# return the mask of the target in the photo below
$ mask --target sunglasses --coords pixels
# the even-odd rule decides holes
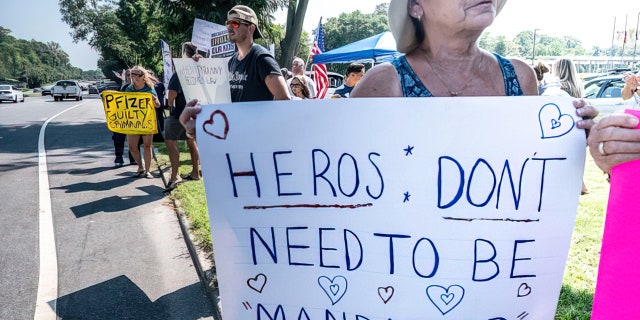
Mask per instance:
[[[131,73],[131,76],[140,77],[144,76],[143,75],[142,73]]]
[[[299,83],[291,83],[290,86],[292,88],[300,88],[303,86]]]
[[[235,20],[227,20],[226,22],[226,26],[230,26],[234,29],[238,29],[242,23],[243,26],[244,25],[250,25],[250,23],[243,22]]]

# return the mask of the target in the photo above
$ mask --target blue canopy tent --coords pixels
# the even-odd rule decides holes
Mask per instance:
[[[333,63],[340,62],[344,63],[351,62],[368,62],[379,63],[391,60],[396,56],[401,55],[396,50],[396,43],[392,33],[387,31],[371,37],[360,40],[344,46],[313,56],[313,64],[320,64]]]

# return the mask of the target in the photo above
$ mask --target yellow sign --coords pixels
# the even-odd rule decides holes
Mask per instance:
[[[155,107],[152,94],[145,92],[132,92],[104,91],[102,94],[102,100],[106,118],[107,125],[110,131],[126,134],[154,134],[158,132]]]

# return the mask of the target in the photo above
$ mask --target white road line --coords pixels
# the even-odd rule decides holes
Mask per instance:
[[[86,102],[82,102],[63,111],[47,119],[41,128],[38,141],[39,175],[39,248],[40,255],[39,268],[40,266],[38,289],[34,320],[57,320],[56,309],[58,290],[58,274],[56,248],[53,223],[49,185],[46,152],[44,143],[46,127],[48,123],[60,115],[68,111],[78,107]]]

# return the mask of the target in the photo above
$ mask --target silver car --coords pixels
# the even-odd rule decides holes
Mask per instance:
[[[583,97],[587,102],[599,110],[599,114],[598,118],[625,109],[631,109],[636,107],[636,102],[634,98],[623,100],[622,97],[621,92],[625,85],[624,79],[624,75],[621,74],[617,75],[612,75],[595,78],[585,83]]]
[[[24,95],[22,91],[18,90],[15,86],[9,85],[0,85],[0,102],[5,101],[11,101],[15,103],[19,101],[24,102]]]

